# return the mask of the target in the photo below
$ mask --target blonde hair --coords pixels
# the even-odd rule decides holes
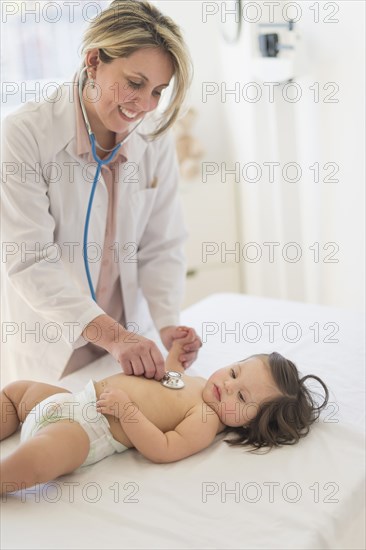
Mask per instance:
[[[114,0],[107,9],[100,13],[90,24],[83,37],[81,54],[83,58],[87,52],[95,48],[99,49],[99,56],[102,62],[107,64],[118,58],[127,57],[140,49],[158,47],[170,55],[174,68],[174,84],[171,99],[168,106],[161,115],[161,123],[157,130],[147,136],[147,139],[155,139],[170,129],[178,117],[193,77],[193,66],[191,58],[180,29],[171,18],[164,15],[155,7],[146,1],[132,0]]]

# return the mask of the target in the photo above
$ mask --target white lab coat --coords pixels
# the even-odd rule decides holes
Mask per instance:
[[[76,129],[74,97],[70,86],[62,85],[48,101],[28,103],[4,119],[2,141],[2,323],[1,384],[20,378],[31,378],[56,383],[74,349],[86,344],[81,332],[89,322],[104,312],[91,298],[82,258],[82,243],[86,209],[97,164],[89,164],[76,155]],[[127,327],[142,334],[154,326],[158,330],[165,326],[179,324],[179,312],[183,297],[186,266],[183,249],[187,237],[178,192],[178,166],[174,137],[171,131],[151,143],[139,136],[152,130],[154,121],[150,119],[143,122],[127,143],[128,163],[120,166],[116,237],[125,316]],[[89,253],[90,258],[94,251],[100,255],[104,241],[108,196],[106,185],[101,174],[96,190],[90,222],[88,242],[94,244]],[[96,262],[90,261],[91,278],[96,289],[101,262],[99,257]],[[156,177],[157,187],[149,187]]]

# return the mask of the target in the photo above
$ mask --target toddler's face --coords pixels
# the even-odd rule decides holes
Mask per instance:
[[[222,423],[228,426],[233,427],[243,426],[253,419],[257,413],[259,404],[264,401],[282,395],[274,381],[269,366],[257,357],[253,357],[239,363],[234,363],[215,372],[209,378],[203,391],[203,400],[212,407],[218,415]]]

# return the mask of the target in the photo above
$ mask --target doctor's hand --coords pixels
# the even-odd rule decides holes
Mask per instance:
[[[179,360],[185,369],[189,368],[196,359],[198,354],[199,348],[203,345],[201,340],[193,328],[184,326],[170,326],[160,329],[160,335],[161,339],[168,352],[174,340],[183,337],[187,340],[184,346],[184,353],[179,356]]]
[[[124,373],[127,375],[134,375],[138,376],[143,375],[147,378],[154,378],[161,381],[165,373],[165,361],[160,351],[154,342],[142,336],[123,329],[117,342],[110,345],[110,352],[121,365]]]
[[[125,375],[143,375],[148,378],[162,379],[165,373],[165,361],[158,347],[153,341],[133,332],[127,330],[113,319],[107,315],[101,315],[93,320],[83,331],[83,337],[87,340],[102,347],[116,359],[120,364]],[[92,334],[91,327],[97,328],[98,338],[91,339]]]

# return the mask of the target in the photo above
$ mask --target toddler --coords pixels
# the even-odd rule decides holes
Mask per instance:
[[[235,432],[237,437],[223,440],[231,445],[251,445],[255,449],[295,443],[309,432],[309,427],[318,417],[328,400],[328,389],[319,377],[308,375],[301,378],[294,364],[277,353],[255,355],[217,370],[207,379],[187,375],[179,359],[183,346],[192,341],[192,332],[185,326],[183,336],[174,341],[166,361],[166,371],[178,371],[185,386],[180,389],[169,389],[157,380],[119,373],[95,382],[91,379],[83,391],[73,394],[64,388],[27,380],[16,381],[8,385],[0,392],[0,440],[12,435],[21,423],[21,444],[12,454],[1,461],[1,494],[18,490],[49,481],[100,460],[109,455],[133,447],[152,462],[165,463],[177,461],[207,448],[221,432]],[[325,390],[325,400],[318,407],[304,383],[309,377],[317,380]]]

